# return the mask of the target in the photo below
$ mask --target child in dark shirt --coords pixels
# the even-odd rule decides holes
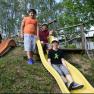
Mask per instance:
[[[60,50],[59,47],[59,42],[57,40],[53,40],[52,43],[52,48],[53,49],[49,50],[48,55],[48,63],[51,64],[54,69],[58,72],[65,83],[65,84],[68,88],[69,90],[78,89],[83,87],[84,86],[77,83],[74,82],[67,68],[66,62],[65,64],[63,57],[64,59],[64,55],[61,48]]]

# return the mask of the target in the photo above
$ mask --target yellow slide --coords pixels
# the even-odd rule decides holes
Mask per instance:
[[[75,90],[73,90],[70,92],[65,85],[59,74],[58,75],[57,71],[54,70],[51,65],[48,64],[46,59],[43,53],[42,47],[40,41],[41,40],[37,40],[37,45],[39,53],[42,63],[44,66],[51,74],[55,79],[60,88],[62,93],[86,93],[84,94],[89,93],[94,93],[94,89],[85,78],[80,72],[80,71],[70,64],[65,60],[65,61],[70,72],[75,82],[80,83],[78,84],[82,84],[85,86],[81,89]]]

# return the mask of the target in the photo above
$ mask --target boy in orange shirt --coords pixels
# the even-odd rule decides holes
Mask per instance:
[[[36,14],[36,10],[32,9],[31,8],[28,12],[28,16],[26,17],[24,17],[23,21],[22,19],[21,28],[21,37],[23,38],[24,36],[24,50],[26,51],[28,59],[28,64],[33,64],[34,63],[33,58],[33,53],[35,49],[35,47],[36,35],[38,38],[38,33],[37,30],[38,32],[37,27],[38,22],[37,24]]]

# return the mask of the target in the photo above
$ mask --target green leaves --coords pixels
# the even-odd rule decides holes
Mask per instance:
[[[63,0],[62,4],[64,9],[64,11],[63,16],[61,13],[60,17],[60,19],[62,15],[62,20],[64,21],[65,25],[68,25],[66,26],[70,25],[71,22],[71,25],[76,24],[78,24],[82,22],[85,23],[83,22],[87,22],[91,20],[91,19],[94,20],[93,14],[94,14],[93,10],[94,12],[94,7],[93,3],[94,1],[92,0]],[[89,25],[91,25],[91,22],[89,22],[88,26]],[[64,25],[63,23],[62,25]]]
[[[18,32],[19,29],[20,31],[20,26],[22,18],[22,15],[26,15],[27,14],[27,10],[31,8],[35,8],[37,11],[37,16],[39,17],[37,17],[40,23],[46,23],[50,20],[53,19],[57,19],[59,24],[58,23],[58,27],[63,27],[72,25],[81,23],[82,22],[89,22],[88,25],[93,25],[94,23],[94,21],[90,21],[93,20],[94,20],[94,0],[62,0],[58,3],[57,4],[55,0],[0,0],[0,11],[1,11],[0,15],[0,19],[1,31],[6,32]],[[54,28],[53,26],[52,28]]]

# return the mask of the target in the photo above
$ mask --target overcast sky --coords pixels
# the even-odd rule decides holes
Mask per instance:
[[[55,0],[57,3],[61,1],[59,0]]]

